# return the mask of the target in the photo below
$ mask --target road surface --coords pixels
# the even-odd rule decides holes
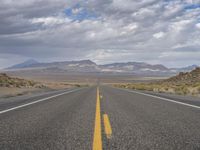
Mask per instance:
[[[0,103],[0,149],[13,150],[103,150],[153,150],[196,150],[200,149],[200,109],[199,102],[188,100],[181,101],[175,97],[170,98],[162,97],[157,95],[145,94],[140,92],[120,89],[105,86],[95,87],[79,88],[36,97],[28,98],[30,99],[14,102]]]

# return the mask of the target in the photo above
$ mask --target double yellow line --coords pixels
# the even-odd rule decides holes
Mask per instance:
[[[101,121],[101,116],[100,99],[99,88],[97,88],[97,99],[96,106],[95,123],[94,131],[93,144],[93,150],[102,150],[102,137],[101,130],[102,132]],[[107,114],[104,114],[103,116],[105,131],[106,135],[108,139],[111,138],[112,132],[112,131],[109,119]]]
[[[98,87],[97,89],[97,97],[96,108],[95,123],[94,133],[93,144],[93,150],[102,150],[102,142],[101,127],[101,117],[100,104],[99,89]]]

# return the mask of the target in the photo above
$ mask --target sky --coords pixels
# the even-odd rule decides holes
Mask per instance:
[[[0,0],[0,68],[4,68],[24,61],[28,59],[34,59],[43,62],[89,59],[99,64],[103,64],[115,62],[123,62],[134,61],[145,62],[153,64],[162,64],[168,67],[180,67],[195,64],[200,65],[200,0],[17,0]]]

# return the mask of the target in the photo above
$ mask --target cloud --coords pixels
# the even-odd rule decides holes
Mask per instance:
[[[199,30],[200,28],[200,23],[197,23],[196,26]]]
[[[153,34],[153,37],[157,38],[155,39],[159,39],[163,37],[164,37],[165,33],[163,32],[160,32]]]
[[[70,19],[61,17],[46,17],[42,18],[34,18],[30,21],[34,24],[41,24],[45,26],[53,26],[61,24],[68,23],[70,22]]]
[[[6,54],[12,57],[19,56],[24,59],[29,58],[34,58],[42,61],[63,59],[61,60],[84,59],[88,58],[100,63],[119,61],[146,61],[152,63],[162,63],[167,65],[171,65],[164,60],[156,58],[170,52],[171,56],[174,53],[177,58],[173,57],[173,65],[181,65],[181,57],[176,56],[182,51],[191,51],[190,55],[191,59],[187,58],[188,62],[192,62],[194,56],[200,51],[199,47],[200,39],[199,37],[200,33],[200,9],[198,0],[175,0],[171,1],[149,0],[142,0],[138,1],[128,0],[89,0],[85,1],[45,0],[21,0],[20,3],[16,1],[5,0],[1,2],[0,11],[0,59],[4,59]],[[195,63],[200,64],[200,61],[195,60]]]

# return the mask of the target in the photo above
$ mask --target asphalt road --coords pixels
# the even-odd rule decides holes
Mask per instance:
[[[0,149],[3,150],[52,150],[101,150],[101,145],[103,150],[193,150],[200,150],[200,108],[196,101],[186,100],[181,101],[180,97],[172,97],[165,99],[161,95],[153,96],[146,94],[113,88],[105,86],[99,86],[99,95],[96,87],[92,87],[58,92],[38,97],[32,97],[25,100],[14,102],[0,103]]]

